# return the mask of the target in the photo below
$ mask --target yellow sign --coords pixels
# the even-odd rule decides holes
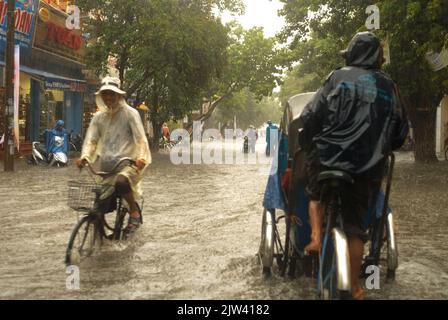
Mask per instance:
[[[39,11],[39,16],[41,20],[45,23],[47,23],[50,19],[50,13],[48,9],[46,8],[41,8]]]
[[[67,29],[66,25],[66,21],[69,15],[41,1],[40,3],[39,16],[41,18],[37,20],[33,47],[37,48],[48,52],[77,62],[82,63],[85,49],[85,42],[80,29]]]

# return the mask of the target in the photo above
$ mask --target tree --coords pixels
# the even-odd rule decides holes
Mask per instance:
[[[408,107],[408,111],[414,131],[415,143],[415,157],[418,162],[437,161],[435,154],[435,137],[436,109],[442,99],[444,93],[448,93],[448,68],[437,72],[432,70],[426,58],[428,51],[440,52],[444,46],[448,49],[448,2],[437,0],[403,1],[389,0],[380,2],[382,25],[381,36],[389,38],[392,60],[391,65],[386,69],[398,83],[404,94]]]
[[[278,48],[278,44],[276,38],[265,38],[263,32],[263,28],[253,28],[249,30],[244,30],[239,24],[234,23],[229,24],[230,32],[230,43],[227,49],[227,64],[224,69],[222,75],[214,80],[213,84],[204,95],[207,99],[209,105],[208,112],[200,116],[196,121],[205,121],[213,114],[214,110],[226,100],[230,98],[235,94],[245,89],[249,90],[259,101],[263,97],[271,95],[274,88],[281,83],[281,75],[283,71],[283,67],[287,65],[286,54],[286,50]]]
[[[235,115],[237,118],[237,123],[238,127],[244,130],[248,128],[251,125],[258,127],[262,126],[268,119],[278,123],[280,121],[282,113],[282,108],[278,100],[272,97],[268,97],[262,98],[260,102],[254,94],[247,89],[244,89],[222,102],[221,106],[217,109],[213,116],[213,118],[215,125],[219,122],[222,124],[233,123]]]
[[[295,66],[292,70],[287,72],[283,80],[283,84],[281,86],[280,91],[277,95],[280,100],[281,105],[285,105],[291,97],[300,93],[312,92],[317,91],[321,84],[319,77],[314,73],[307,74],[303,75],[299,72],[299,66]]]
[[[439,0],[385,0],[375,2],[380,7],[381,29],[378,33],[383,39],[389,39],[392,61],[386,69],[398,83],[407,102],[409,115],[414,128],[416,143],[415,154],[416,162],[435,161],[435,120],[436,108],[448,86],[448,69],[436,72],[431,69],[426,59],[426,53],[430,51],[440,52],[447,43],[448,25],[448,2]],[[286,4],[281,12],[288,23],[281,35],[281,39],[286,42],[288,38],[293,38],[290,47],[295,53],[296,59],[300,64],[298,70],[303,75],[315,73],[322,84],[330,71],[343,64],[337,53],[346,47],[350,39],[356,32],[365,30],[365,22],[368,16],[365,11],[372,2],[364,0],[350,0],[344,1],[330,0],[282,1]]]
[[[113,0],[108,1],[92,0],[80,0],[79,4],[84,11],[90,12],[89,18],[85,23],[84,28],[91,36],[87,52],[87,65],[99,74],[105,71],[107,59],[110,55],[117,59],[120,78],[129,96],[134,96],[137,102],[146,101],[150,107],[151,116],[157,142],[162,123],[172,118],[179,119],[201,105],[203,91],[210,86],[210,82],[221,74],[226,62],[227,30],[212,12],[213,8],[226,9],[239,11],[242,7],[241,0],[133,0],[129,1]]]

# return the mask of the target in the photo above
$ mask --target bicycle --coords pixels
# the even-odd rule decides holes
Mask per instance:
[[[343,232],[342,205],[342,195],[346,193],[346,188],[355,182],[350,175],[341,171],[326,171],[319,174],[318,181],[323,184],[322,200],[326,205],[326,214],[325,231],[318,273],[318,295],[324,299],[351,299],[350,263],[347,238]],[[386,188],[383,201],[378,202],[371,208],[374,212],[379,203],[383,204],[379,211],[380,215],[374,218],[369,229],[369,253],[365,256],[360,272],[360,278],[366,278],[369,266],[380,266],[382,252],[385,244],[387,248],[386,253],[387,281],[393,281],[398,267],[398,252],[395,235],[393,214],[388,205],[393,175],[393,170],[395,162],[395,155],[391,153],[386,164],[386,171],[387,175]],[[379,190],[376,197],[380,197],[381,192]]]
[[[338,299],[345,300],[351,298],[350,263],[347,238],[343,230],[342,205],[343,194],[345,194],[348,187],[354,183],[353,178],[348,174],[342,171],[333,170],[335,171],[325,171],[319,174],[318,178],[318,182],[323,184],[321,200],[326,206],[325,212],[324,233],[318,271],[318,296],[322,299]]]
[[[166,138],[165,137],[161,137],[159,141],[159,148],[163,150],[169,150],[173,148],[176,143],[174,141],[170,141]]]
[[[102,246],[104,239],[120,241],[127,238],[123,225],[125,218],[129,215],[129,211],[123,204],[123,200],[121,195],[116,194],[114,186],[108,185],[102,185],[95,183],[86,183],[74,181],[69,181],[68,206],[74,210],[79,212],[83,212],[84,216],[78,221],[71,234],[66,251],[65,260],[66,265],[77,265],[92,255],[97,245]],[[135,165],[135,161],[130,158],[121,158],[110,172],[98,172],[94,170],[90,162],[86,164],[92,177],[98,176],[104,179],[116,173],[122,164]],[[113,212],[115,213],[115,219],[106,219],[106,215]],[[138,207],[142,215],[143,202]]]

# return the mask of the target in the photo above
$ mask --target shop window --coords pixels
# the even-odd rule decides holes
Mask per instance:
[[[63,107],[63,103],[62,101],[58,101],[56,102],[55,111],[55,121],[59,120],[60,119],[64,119]]]
[[[30,132],[29,128],[30,124],[28,115],[30,106],[30,95],[28,94],[22,94],[20,95],[19,104],[19,130],[20,140],[23,141],[28,141],[30,138]]]

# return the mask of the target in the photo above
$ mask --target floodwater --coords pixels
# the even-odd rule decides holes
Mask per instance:
[[[79,172],[72,166],[63,169],[35,167],[29,167],[24,163],[18,163],[16,173],[0,172],[0,299],[315,299],[315,285],[312,280],[304,278],[293,280],[284,279],[275,274],[271,280],[263,279],[256,254],[259,246],[263,194],[267,179],[266,173],[267,165],[172,165],[168,153],[163,152],[154,155],[154,162],[146,172],[143,185],[145,203],[144,210],[144,224],[132,240],[121,243],[106,243],[99,251],[80,266],[80,290],[68,290],[66,285],[65,249],[72,229],[79,217],[66,206],[67,180],[79,178]],[[367,297],[375,299],[448,299],[448,213],[448,161],[427,165],[415,165],[410,154],[399,154],[390,204],[395,212],[400,263],[395,283],[391,284],[381,281],[381,290],[367,291]]]

